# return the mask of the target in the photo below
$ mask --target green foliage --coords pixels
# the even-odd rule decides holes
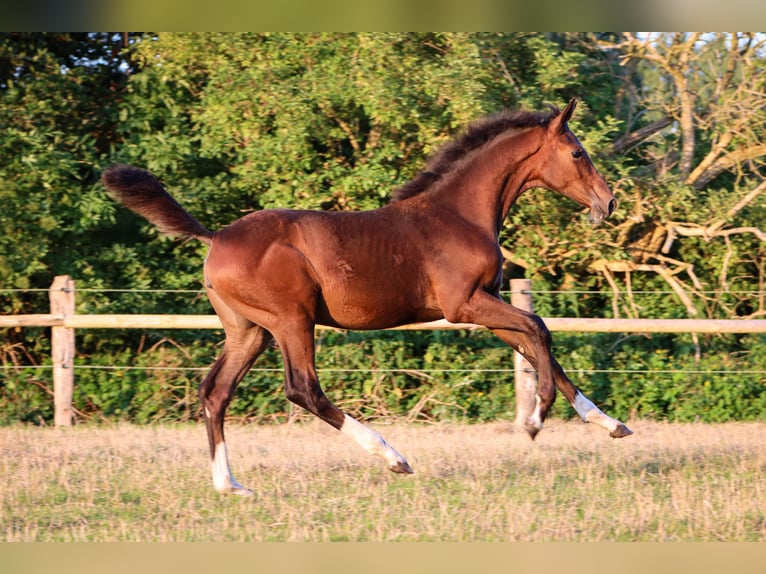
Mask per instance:
[[[26,289],[48,280],[52,268],[57,272],[69,271],[74,260],[69,247],[72,238],[103,217],[105,201],[102,196],[92,202],[85,201],[82,194],[96,179],[95,172],[108,149],[114,108],[102,105],[115,81],[108,65],[96,63],[97,59],[109,58],[110,40],[97,36],[16,34],[2,33],[0,37],[0,122],[4,127],[0,143],[0,178],[3,182],[0,199],[0,285]]]
[[[506,107],[540,108],[580,98],[572,126],[621,201],[616,214],[596,229],[586,222],[579,205],[543,189],[529,191],[513,208],[501,231],[500,244],[513,255],[505,277],[524,275],[533,279],[536,311],[543,316],[756,317],[764,314],[764,298],[751,295],[766,285],[766,247],[757,234],[689,235],[671,240],[669,227],[682,224],[688,229],[763,228],[766,206],[761,197],[741,203],[761,181],[756,156],[698,186],[688,184],[674,162],[682,141],[677,127],[662,130],[617,154],[611,147],[619,138],[678,110],[668,71],[649,60],[635,60],[638,48],[625,48],[617,34],[455,34],[451,33],[323,34],[4,34],[0,35],[0,243],[0,313],[40,313],[48,307],[44,291],[56,274],[69,274],[78,282],[78,313],[209,313],[211,308],[199,291],[205,246],[161,238],[151,226],[108,200],[97,180],[104,166],[117,162],[133,163],[156,172],[180,203],[213,230],[251,210],[273,207],[354,210],[383,206],[393,189],[421,170],[424,160],[472,119]],[[557,335],[553,338],[556,355],[580,387],[616,416],[680,420],[765,419],[766,342],[763,337]],[[329,396],[358,417],[401,416],[423,420],[512,418],[514,407],[510,352],[488,333],[322,333],[318,336],[320,376]],[[79,330],[75,406],[83,417],[146,422],[197,418],[196,388],[204,372],[171,369],[207,366],[216,358],[220,334]],[[737,61],[725,35],[709,35],[686,75],[696,91],[696,161],[700,163],[728,132],[737,134],[731,143],[743,149],[766,136],[763,106],[745,104],[763,70],[762,52]],[[52,417],[50,370],[24,367],[50,364],[48,332],[43,329],[8,330],[0,343],[0,423],[49,421]],[[283,396],[280,355],[272,348],[243,382],[229,414],[245,420],[284,420],[290,409]],[[603,262],[667,269],[692,302],[681,300],[662,275],[648,271],[607,275]],[[679,46],[662,36],[658,54],[672,56]],[[560,400],[554,410],[558,416],[574,416]],[[736,79],[727,89],[719,80],[722,71]],[[747,126],[737,122],[739,109],[748,109]]]
[[[364,419],[395,417],[427,421],[450,420],[485,421],[514,418],[512,353],[488,332],[431,332],[319,333],[317,363],[321,382],[328,396],[350,414]],[[695,359],[695,346],[688,335],[656,335],[648,339],[612,334],[558,334],[554,335],[554,352],[574,382],[597,404],[617,418],[628,419],[642,418],[683,422],[720,422],[734,420],[764,420],[766,401],[763,366],[766,360],[766,345],[761,336],[716,336],[704,340],[702,359]],[[74,404],[80,416],[98,421],[104,419],[143,422],[199,420],[196,388],[219,350],[213,333],[200,343],[197,334],[180,332],[170,339],[159,333],[150,333],[144,348],[103,351],[78,362]],[[260,422],[285,421],[292,409],[284,396],[281,358],[278,349],[269,349],[241,384],[228,412],[232,418]],[[46,373],[33,369],[23,369],[6,376],[0,392],[1,424],[19,420],[36,423],[52,418],[51,388]],[[560,397],[551,415],[575,419],[574,410]],[[108,337],[113,347],[121,338],[119,330],[106,332],[88,331],[90,337]],[[99,365],[121,365],[125,368],[90,368]]]

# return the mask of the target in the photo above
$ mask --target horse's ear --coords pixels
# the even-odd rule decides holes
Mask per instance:
[[[551,126],[554,130],[558,132],[562,132],[567,129],[567,125],[573,113],[577,103],[577,99],[572,98],[566,107],[553,121]]]

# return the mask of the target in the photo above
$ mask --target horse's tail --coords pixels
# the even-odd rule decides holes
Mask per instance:
[[[166,234],[197,238],[207,244],[211,244],[214,233],[206,228],[187,212],[171,197],[157,178],[147,171],[126,165],[115,165],[105,170],[102,175],[102,181],[111,196],[127,208],[140,215],[157,227],[159,231]]]

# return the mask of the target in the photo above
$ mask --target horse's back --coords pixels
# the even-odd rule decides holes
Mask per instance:
[[[381,209],[367,212],[323,212],[292,210],[264,210],[247,215],[216,234],[206,262],[206,280],[219,295],[235,298],[254,307],[268,307],[271,313],[285,313],[303,309],[318,323],[353,329],[373,329],[440,317],[438,307],[430,290],[424,260],[426,248],[419,239],[415,225],[398,209]]]

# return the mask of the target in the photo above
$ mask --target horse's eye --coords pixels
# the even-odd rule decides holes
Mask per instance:
[[[576,150],[572,152],[572,157],[575,159],[580,159],[583,155],[583,151],[581,150]]]

